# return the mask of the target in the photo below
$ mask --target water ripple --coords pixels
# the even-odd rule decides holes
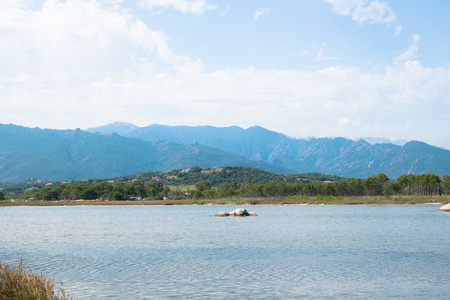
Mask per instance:
[[[444,299],[448,294],[450,246],[443,244],[442,236],[449,236],[449,219],[441,214],[432,214],[427,206],[378,207],[352,206],[340,207],[260,206],[251,209],[259,212],[258,218],[212,218],[213,213],[221,210],[230,211],[231,207],[174,206],[170,207],[102,207],[14,208],[0,209],[0,227],[9,229],[0,232],[0,253],[2,261],[12,263],[24,257],[30,266],[53,277],[81,299],[155,299],[225,299],[229,298],[258,299],[327,298],[331,299],[396,298],[427,298]]]

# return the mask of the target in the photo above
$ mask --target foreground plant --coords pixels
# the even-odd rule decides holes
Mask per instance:
[[[55,293],[55,286],[54,279],[48,278],[42,273],[35,273],[33,270],[27,269],[26,264],[21,259],[20,263],[12,268],[7,264],[0,264],[0,300],[13,299],[21,299],[26,300],[30,299],[43,300],[61,300],[69,299],[70,296],[66,296],[65,291],[61,286],[57,293]]]

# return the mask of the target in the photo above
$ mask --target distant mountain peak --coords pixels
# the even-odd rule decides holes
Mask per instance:
[[[125,122],[114,122],[112,123],[100,126],[97,128],[108,127],[112,127],[110,128],[116,127],[120,128],[121,127],[126,127],[135,128],[139,127],[131,123]]]
[[[391,144],[400,146],[404,146],[408,141],[403,139],[399,139],[392,141],[390,139],[379,137],[362,137],[356,140],[363,140],[372,145],[379,144]]]
[[[131,123],[123,122],[115,122],[109,124],[87,129],[85,131],[92,133],[96,133],[97,132],[103,134],[110,134],[115,133],[119,135],[125,135],[139,127]]]

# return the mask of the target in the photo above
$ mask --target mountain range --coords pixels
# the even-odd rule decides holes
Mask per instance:
[[[149,171],[166,171],[196,166],[206,168],[232,166],[252,167],[279,174],[309,173],[313,172],[346,177],[365,177],[382,172],[393,179],[403,174],[435,173],[441,175],[450,173],[450,151],[416,141],[408,142],[402,146],[386,143],[372,145],[364,140],[352,140],[344,138],[320,138],[298,139],[257,126],[244,129],[237,127],[223,127],[201,126],[197,127],[154,125],[140,127],[127,123],[115,123],[104,126],[82,130],[61,130],[30,128],[9,124],[0,124],[0,182],[14,182],[34,178],[50,180],[77,180],[114,177]]]
[[[149,142],[140,139],[123,137],[115,133],[107,135],[95,134],[79,130],[58,130],[31,128],[13,125],[0,125],[0,182],[12,182],[23,181],[29,178],[36,178],[50,180],[79,180],[97,178],[108,178],[148,171],[166,171],[196,166],[205,168],[227,166],[242,166],[256,168],[276,173],[291,174],[295,172],[285,168],[247,159],[238,155],[199,144],[184,145],[166,141]]]
[[[198,143],[255,160],[294,170],[299,173],[305,173],[316,172],[347,177],[365,177],[382,172],[393,178],[406,174],[420,174],[425,173],[450,174],[450,151],[436,147],[417,141],[397,141],[400,145],[389,143],[387,139],[377,139],[382,143],[374,143],[375,139],[371,139],[369,143],[363,139],[353,140],[342,138],[320,138],[298,139],[257,126],[244,129],[235,126],[227,127],[197,126],[199,127],[183,126],[152,125],[145,127],[140,127],[127,123],[114,123],[108,125],[87,129],[87,131],[108,134],[115,132],[127,137],[140,139],[152,142],[164,140],[182,144]]]

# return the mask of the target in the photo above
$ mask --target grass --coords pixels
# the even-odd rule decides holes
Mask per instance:
[[[0,264],[0,300],[14,299],[29,300],[57,300],[74,299],[70,296],[66,296],[65,291],[61,286],[56,294],[55,291],[55,284],[54,279],[48,278],[43,273],[37,273],[27,268],[25,263],[21,260],[19,264],[11,268],[8,264]]]

